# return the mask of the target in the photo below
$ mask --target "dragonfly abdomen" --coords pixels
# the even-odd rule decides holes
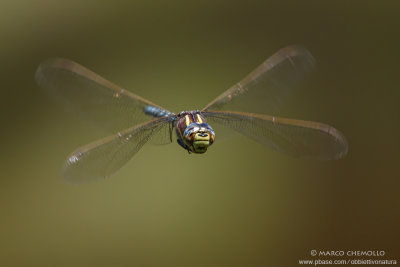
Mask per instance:
[[[149,115],[156,117],[167,117],[173,114],[173,113],[167,111],[163,109],[153,106],[149,105],[144,108],[144,112]]]

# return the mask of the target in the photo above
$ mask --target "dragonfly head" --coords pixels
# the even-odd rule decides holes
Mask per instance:
[[[192,153],[205,153],[210,145],[214,142],[215,134],[212,128],[206,123],[198,124],[200,123],[191,123],[185,130],[183,135],[185,143]]]

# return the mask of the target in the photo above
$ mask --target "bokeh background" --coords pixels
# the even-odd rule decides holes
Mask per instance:
[[[385,258],[400,260],[399,138],[400,134],[399,83],[400,35],[399,4],[395,1],[87,1],[16,1],[4,0],[0,2],[1,140],[0,167],[0,266],[297,266],[299,259],[311,258],[309,250],[385,250]],[[244,137],[237,136],[215,145],[204,155],[190,155],[175,144],[164,146],[145,146],[130,163],[110,179],[82,186],[70,186],[61,177],[62,164],[70,151],[103,135],[73,114],[67,112],[49,99],[35,84],[34,73],[38,64],[45,59],[56,56],[70,58],[137,94],[176,112],[186,109],[198,109],[242,78],[265,59],[281,48],[291,44],[300,44],[308,48],[316,58],[318,67],[304,91],[287,110],[291,117],[328,123],[341,130],[349,141],[349,154],[344,160],[324,162],[295,159],[270,150]]]

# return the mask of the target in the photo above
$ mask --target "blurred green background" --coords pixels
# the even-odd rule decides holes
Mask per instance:
[[[0,230],[0,266],[298,266],[298,260],[310,258],[310,250],[385,250],[387,258],[400,260],[399,136],[400,132],[399,85],[400,34],[399,5],[396,1],[157,1],[42,1],[1,1],[0,6],[1,129]],[[50,100],[34,83],[34,73],[38,64],[45,59],[56,56],[70,58],[135,93],[176,112],[186,109],[198,109],[242,78],[265,59],[281,48],[291,44],[300,44],[308,48],[316,58],[318,67],[306,89],[288,111],[292,118],[320,121],[334,126],[344,133],[349,143],[349,154],[344,160],[325,162],[296,159],[277,153],[241,136],[214,145],[205,155],[189,155],[176,144],[165,146],[146,146],[111,179],[82,186],[71,186],[61,179],[61,167],[67,155],[76,148],[102,136],[94,129]]]

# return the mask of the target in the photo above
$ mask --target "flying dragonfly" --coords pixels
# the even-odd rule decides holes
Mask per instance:
[[[347,155],[348,145],[344,136],[335,128],[323,123],[279,117],[275,116],[286,100],[298,90],[299,85],[315,66],[315,60],[308,50],[300,46],[289,46],[280,50],[269,58],[239,82],[221,94],[202,109],[175,113],[132,93],[112,83],[86,68],[68,59],[56,58],[45,61],[39,65],[35,75],[37,83],[50,95],[74,111],[84,115],[104,129],[109,131],[112,135],[77,149],[67,159],[64,165],[63,176],[68,182],[79,183],[86,182],[111,176],[124,165],[150,140],[160,144],[168,144],[175,140],[182,148],[190,153],[203,154],[218,139],[211,125],[218,124],[244,135],[275,150],[297,157],[324,160],[339,159]]]

